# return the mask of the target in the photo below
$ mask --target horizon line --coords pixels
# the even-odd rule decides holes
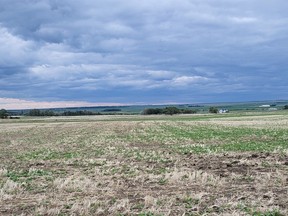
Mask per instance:
[[[44,101],[40,102],[29,100],[18,99],[12,98],[0,98],[0,109],[15,110],[20,110],[43,109],[65,109],[82,108],[105,107],[113,107],[136,106],[151,106],[174,105],[183,105],[188,104],[186,105],[209,104],[221,104],[244,103],[253,103],[268,102],[287,101],[287,99],[270,99],[264,100],[238,101],[206,102],[177,102],[170,101],[158,103],[150,103],[140,102],[130,103],[126,103],[98,102],[100,103],[81,101],[50,101],[52,102]]]

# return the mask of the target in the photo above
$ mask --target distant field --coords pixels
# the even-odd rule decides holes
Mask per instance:
[[[94,116],[72,117],[30,118],[0,120],[0,215],[140,215],[145,216],[168,215],[240,215],[271,216],[288,215],[288,112],[278,111],[279,112],[234,113],[219,115],[204,114],[165,116]]]

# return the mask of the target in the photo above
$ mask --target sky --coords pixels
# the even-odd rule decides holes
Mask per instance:
[[[282,0],[166,0],[80,0],[0,0],[0,108],[8,109],[110,105],[188,103],[227,102],[288,99],[288,0]]]

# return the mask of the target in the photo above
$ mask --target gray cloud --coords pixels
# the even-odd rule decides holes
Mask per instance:
[[[86,98],[93,102],[111,100],[111,102],[142,102],[159,102],[168,100],[182,102],[189,100],[206,101],[212,100],[225,101],[236,98],[228,95],[236,94],[239,100],[262,99],[264,86],[266,99],[287,98],[287,78],[288,16],[286,10],[288,2],[281,0],[261,2],[253,0],[235,1],[184,0],[180,2],[175,0],[146,1],[114,0],[100,1],[84,0],[80,1],[32,0],[0,0],[0,97],[19,97],[23,99],[44,100],[51,97],[57,100],[76,100]],[[121,93],[128,96],[120,97]],[[93,99],[93,94],[99,96]]]

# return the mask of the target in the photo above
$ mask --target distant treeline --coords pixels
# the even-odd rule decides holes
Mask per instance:
[[[61,114],[63,116],[74,116],[89,115],[100,115],[102,114],[98,112],[94,112],[85,110],[83,111],[73,111],[75,112],[71,111],[66,111]]]
[[[24,115],[31,116],[76,116],[93,115],[104,115],[100,112],[96,112],[84,110],[72,111],[55,112],[52,110],[46,110],[32,109],[34,110],[30,110]],[[116,109],[110,108],[112,109],[105,109],[101,112],[106,112],[105,115],[110,115],[117,114],[111,112],[118,112],[122,110],[114,108]],[[120,113],[118,113],[118,114],[122,114]]]
[[[101,111],[103,112],[119,112],[123,110],[116,108],[108,108],[110,109],[105,109]]]
[[[29,116],[56,116],[56,114],[51,110],[44,110],[34,109],[32,110],[28,110],[30,111],[26,114]]]
[[[46,110],[32,109],[34,110],[30,110],[25,114],[28,116],[74,116],[95,115],[103,115],[102,113],[98,112],[94,112],[85,110],[73,111],[55,112],[52,110]],[[182,114],[193,114],[197,112],[196,110],[186,109],[180,109],[176,107],[166,107],[164,108],[148,108],[143,110],[142,114],[145,115],[154,115],[163,114],[167,115]],[[122,111],[120,110],[122,109],[117,109],[109,108],[111,109],[106,109],[101,112],[105,112],[105,115],[112,115],[117,113],[108,113],[107,112],[116,112]],[[118,113],[118,114],[122,114],[120,113]]]
[[[164,108],[147,108],[141,113],[144,115],[158,115],[163,114],[167,115],[182,114],[194,114],[198,112],[196,110],[186,109],[180,109],[176,107],[166,107]]]
[[[32,109],[34,110],[29,110],[29,112],[25,115],[32,116],[72,116],[89,115],[101,115],[101,113],[97,112],[93,112],[85,110],[83,111],[65,111],[61,113],[55,113],[54,111],[50,110],[46,110]]]

